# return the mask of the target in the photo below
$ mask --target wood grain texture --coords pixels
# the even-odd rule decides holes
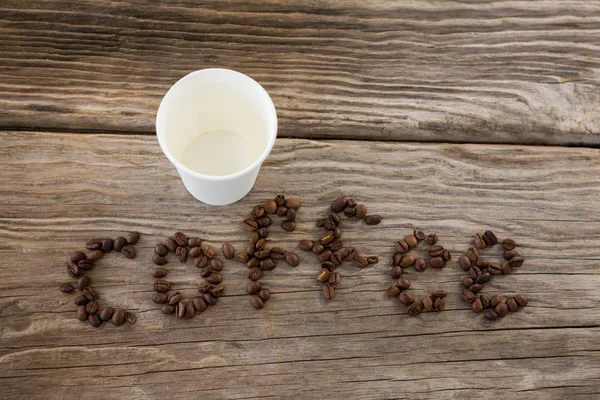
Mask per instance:
[[[373,140],[559,144],[596,146],[600,144],[600,47],[600,1],[404,1],[392,0],[287,2],[278,0],[258,1],[127,1],[1,0],[0,5],[0,128],[67,130],[96,132],[113,131],[154,133],[154,115],[163,94],[178,78],[193,70],[210,67],[230,67],[256,78],[271,94],[280,115],[280,137],[329,138],[351,138]]]
[[[598,150],[528,146],[402,144],[348,141],[278,140],[248,197],[228,207],[208,207],[196,201],[188,194],[152,136],[98,135],[7,132],[0,134],[0,348],[0,393],[3,399],[128,398],[315,398],[502,399],[506,398],[593,399],[600,395],[599,250],[600,162]],[[344,240],[364,253],[378,255],[383,262],[362,271],[343,265],[341,286],[334,300],[325,304],[314,276],[318,266],[313,256],[298,250],[303,263],[295,269],[281,264],[261,281],[275,293],[261,312],[252,309],[245,294],[246,268],[228,261],[225,270],[226,294],[215,307],[190,321],[163,316],[151,301],[151,248],[178,229],[218,245],[228,240],[240,249],[247,237],[240,222],[252,206],[281,192],[302,199],[297,231],[290,234],[272,228],[272,242],[292,250],[302,238],[315,238],[320,232],[313,224],[337,195],[352,196],[385,218],[378,227],[344,220]],[[485,288],[487,293],[524,293],[531,299],[528,308],[494,323],[487,323],[459,300],[459,281],[464,274],[455,261],[469,246],[472,233],[486,229],[517,240],[527,261],[515,274],[498,278]],[[134,326],[93,328],[74,319],[73,295],[61,294],[56,288],[68,278],[62,266],[71,250],[81,248],[90,237],[114,237],[134,228],[143,234],[135,261],[113,253],[101,261],[91,275],[103,297],[102,301],[137,312],[139,320]],[[410,318],[396,300],[384,296],[391,279],[387,274],[393,241],[416,228],[439,234],[441,243],[453,252],[454,261],[442,271],[408,272],[418,295],[434,289],[450,290],[447,311]],[[193,295],[199,279],[196,268],[170,261],[170,278],[187,297]]]

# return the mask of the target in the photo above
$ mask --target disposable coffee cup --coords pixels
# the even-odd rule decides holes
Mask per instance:
[[[226,69],[203,69],[188,74],[173,85],[164,97],[157,112],[156,129],[158,140],[163,152],[176,168],[186,188],[196,199],[211,205],[227,205],[242,199],[252,188],[262,164],[272,149],[277,135],[277,118],[274,104],[265,89],[253,79],[241,73]]]

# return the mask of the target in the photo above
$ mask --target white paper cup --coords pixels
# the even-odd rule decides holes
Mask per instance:
[[[186,188],[197,199],[210,205],[227,205],[240,200],[252,189],[261,166],[273,147],[277,134],[277,119],[275,107],[269,95],[259,83],[244,74],[229,69],[206,69],[193,72],[182,78],[171,87],[161,102],[156,119],[156,130],[159,143],[164,153],[176,168]]]

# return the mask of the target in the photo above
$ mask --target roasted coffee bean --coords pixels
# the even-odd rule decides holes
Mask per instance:
[[[252,268],[248,271],[248,279],[255,281],[259,279],[262,275],[262,273],[260,269],[256,267]]]
[[[413,235],[406,235],[404,238],[404,240],[408,245],[410,248],[414,248],[417,247],[418,243],[418,242],[417,238]]]
[[[266,258],[268,259],[261,260],[259,265],[261,269],[265,271],[269,271],[273,270],[276,266],[275,261],[271,258]]]
[[[288,208],[286,215],[286,219],[289,221],[295,221],[296,217],[296,210],[292,209],[293,208]]]
[[[472,285],[469,288],[470,291],[474,293],[477,293],[482,290],[483,286],[480,284],[477,283]]]
[[[343,258],[341,254],[339,253],[336,253],[332,254],[329,260],[330,261],[337,267],[341,265],[343,261]]]
[[[85,297],[89,300],[99,299],[99,292],[94,287],[88,286],[85,288],[84,288],[82,292]]]
[[[519,307],[518,304],[514,298],[511,297],[506,300],[506,304],[510,312],[514,312],[518,311]]]
[[[76,264],[80,261],[85,260],[87,259],[86,255],[82,252],[78,251],[75,251],[70,254],[70,261],[74,262]]]
[[[484,271],[486,272],[482,272],[482,273],[478,278],[477,276],[476,283],[477,283],[482,285],[490,281],[491,277],[491,276],[490,272]]]
[[[353,199],[347,199],[346,202],[346,208],[350,208],[353,209],[357,206],[357,202]]]
[[[122,326],[125,320],[125,311],[122,309],[115,309],[113,313],[113,315],[111,319],[112,324],[116,326]]]
[[[174,254],[178,246],[177,242],[172,238],[170,238],[165,241],[165,245],[169,251],[170,252]]]
[[[432,268],[439,269],[444,268],[446,265],[446,261],[441,257],[432,257],[429,261],[429,263]]]
[[[135,231],[129,233],[126,239],[128,245],[135,245],[140,239],[140,233]]]
[[[387,295],[390,297],[395,297],[399,295],[401,291],[396,284],[394,284],[388,288],[387,291]]]
[[[350,246],[351,247],[346,247],[342,252],[342,256],[344,260],[353,260],[356,255],[356,252],[354,247]]]
[[[180,232],[176,232],[173,237],[178,246],[187,246],[187,237],[184,233]]]
[[[337,251],[343,248],[344,247],[344,243],[340,240],[334,240],[333,242],[328,245],[329,249],[333,251]]]
[[[432,245],[428,250],[428,252],[429,256],[434,257],[442,256],[444,252],[444,247],[440,245]]]
[[[476,297],[474,293],[467,289],[464,289],[461,294],[461,298],[466,302],[471,303]]]
[[[336,214],[334,213],[330,213],[327,218],[328,218],[329,221],[334,223],[336,227],[341,225],[341,221],[340,217]]]
[[[189,257],[195,258],[201,255],[202,253],[201,247],[199,246],[195,246],[197,247],[190,247],[188,253]]]
[[[402,276],[395,281],[397,287],[402,290],[406,290],[410,288],[410,284],[411,285],[409,280]]]
[[[403,240],[399,240],[394,244],[394,248],[397,252],[401,253],[404,253],[408,251],[410,248],[409,244],[404,240],[402,239]]]
[[[333,286],[326,284],[328,285],[323,286],[323,294],[325,299],[327,300],[331,300],[334,298],[335,294],[335,292]]]
[[[423,306],[424,311],[429,312],[433,311],[434,309],[434,301],[431,297],[427,296],[424,296],[421,302]]]
[[[205,266],[205,267],[201,269],[200,274],[201,277],[203,278],[207,278],[212,272],[212,268],[209,266]]]
[[[502,245],[505,250],[513,250],[517,245],[515,241],[511,239],[505,239],[502,241]]]
[[[347,207],[343,210],[344,215],[349,218],[353,218],[355,215],[355,210],[353,208]]]
[[[256,219],[263,217],[266,213],[266,212],[265,208],[259,205],[258,205],[254,207],[251,212],[251,216]]]
[[[221,297],[224,293],[225,287],[223,284],[219,284],[215,286],[214,286],[210,292],[216,297]]]
[[[400,266],[404,268],[407,268],[411,266],[415,263],[415,257],[411,255],[403,255],[400,262]]]
[[[394,266],[399,266],[403,256],[402,253],[396,253],[392,256],[391,265]]]
[[[340,280],[340,274],[336,272],[331,272],[328,279],[328,283],[331,285],[335,285],[339,284]]]
[[[169,261],[164,257],[163,257],[158,254],[154,254],[152,258],[153,263],[157,265],[164,265]]]
[[[355,266],[360,268],[364,268],[368,266],[368,264],[367,260],[363,257],[359,255],[355,255],[353,259],[353,262]]]
[[[341,228],[337,227],[335,227],[333,231],[334,231],[334,235],[335,239],[340,239],[342,237],[342,233]]]
[[[270,257],[274,259],[275,260],[279,260],[284,259],[287,253],[285,250],[280,247],[272,247],[270,251]]]
[[[92,269],[94,265],[93,264],[90,260],[82,260],[77,263],[79,269],[84,271]]]
[[[89,314],[88,312],[88,321],[91,326],[95,327],[99,327],[102,325],[102,321],[98,315],[94,314]]]
[[[154,293],[152,297],[152,301],[156,304],[163,304],[167,302],[169,297],[166,293]]]
[[[248,268],[252,268],[259,267],[261,262],[262,261],[255,257],[252,257],[246,264],[246,265]]]
[[[206,310],[208,306],[202,297],[196,296],[198,297],[193,297],[191,300],[191,304],[192,304],[196,312],[202,312]]]
[[[468,259],[472,262],[470,263],[475,263],[479,257],[479,253],[477,249],[475,248],[469,248],[465,254]]]
[[[414,296],[410,293],[406,291],[402,291],[398,296],[400,303],[408,307],[409,306],[415,302]]]
[[[325,223],[324,222],[323,228],[328,231],[334,231],[337,226],[336,227],[336,223],[328,219]]]
[[[509,263],[512,269],[513,268],[518,268],[523,265],[524,259],[524,258],[520,256],[516,256],[511,259],[510,259]]]
[[[498,240],[496,236],[493,232],[488,230],[489,231],[485,231],[483,235],[482,235],[485,242],[487,246],[492,246],[498,243]]]
[[[222,252],[224,257],[228,260],[234,258],[235,254],[235,250],[232,244],[228,243],[224,243],[222,247]]]
[[[202,244],[201,247],[202,254],[209,258],[209,259],[213,259],[215,255],[215,251],[213,247],[212,246],[207,244]]]
[[[378,257],[374,256],[370,256],[366,258],[366,260],[369,265],[376,264],[380,261],[379,260]]]
[[[302,250],[306,251],[310,251],[312,248],[314,244],[311,240],[301,240],[299,243],[299,248]]]
[[[154,291],[157,292],[161,293],[165,293],[169,291],[171,287],[171,283],[165,280],[159,280],[161,279],[154,281]]]
[[[476,262],[475,263],[476,266],[481,269],[488,268],[490,264],[491,263],[487,260],[483,258],[478,258]]]
[[[474,236],[473,241],[474,243],[477,248],[481,249],[486,248],[486,244],[483,237],[481,233],[478,233]]]
[[[246,289],[246,293],[249,294],[253,294],[258,292],[261,290],[261,286],[260,282],[251,281],[247,283]]]
[[[408,306],[408,314],[411,316],[415,316],[419,315],[422,311],[423,307],[422,306],[419,302],[415,302]]]
[[[204,281],[198,284],[198,291],[202,293],[207,293],[211,290],[212,286],[207,282]]]
[[[161,257],[165,257],[168,253],[169,250],[168,249],[164,244],[157,244],[154,248],[154,253]]]
[[[426,239],[427,237],[427,236],[423,231],[419,231],[415,230],[414,231],[413,235],[417,238],[418,241],[422,241]]]
[[[194,307],[191,303],[187,303],[186,306],[184,318],[186,319],[190,319],[194,317],[196,312]]]
[[[500,303],[501,303],[501,300],[500,296],[496,295],[490,299],[490,306],[494,308]]]
[[[64,293],[70,293],[74,291],[75,287],[70,283],[64,283],[60,285],[59,290]]]
[[[509,309],[506,303],[505,303],[502,302],[497,305],[496,304],[495,310],[496,314],[501,318],[507,315],[509,311]]]
[[[505,250],[503,254],[503,258],[507,260],[509,260],[516,256],[518,256],[518,254],[516,251],[512,250]]]
[[[520,307],[524,307],[527,306],[528,302],[528,300],[525,296],[521,294],[518,294],[515,296],[515,300]]]
[[[333,253],[331,251],[327,250],[325,250],[317,256],[317,258],[319,262],[323,262],[328,261]]]
[[[336,266],[333,262],[329,261],[324,261],[326,262],[321,263],[321,267],[330,270],[328,271],[333,271],[336,267]]]
[[[258,260],[262,260],[268,258],[270,255],[270,250],[260,250],[262,251],[257,251],[254,253],[254,257],[260,259]]]
[[[355,212],[355,217],[359,219],[363,219],[367,214],[367,208],[366,206],[362,204],[358,204],[355,208],[354,210]]]
[[[427,237],[427,241],[430,245],[434,245],[436,244],[438,240],[438,236],[435,234],[429,234]]]
[[[327,231],[326,233],[321,236],[319,242],[324,245],[326,245],[334,241],[335,239],[334,234],[335,233],[331,231]]]
[[[435,298],[443,298],[447,297],[448,293],[447,291],[441,290],[436,290],[431,292],[431,296]]]
[[[120,236],[116,238],[113,244],[113,249],[118,252],[120,252],[125,245],[127,245],[127,241],[124,237]]]
[[[506,261],[502,263],[502,264],[500,267],[502,271],[502,274],[507,275],[511,273],[512,269],[512,268],[509,262]]]
[[[436,298],[434,301],[434,310],[438,312],[441,312],[445,310],[445,299],[443,298]]]
[[[285,217],[288,211],[288,209],[286,206],[282,205],[277,208],[276,215],[280,217]]]
[[[259,227],[257,222],[255,219],[251,218],[247,218],[243,221],[243,225],[246,230],[253,231],[257,229]]]
[[[170,305],[163,305],[161,308],[161,312],[166,315],[173,314],[175,311],[175,307],[174,307]]]
[[[102,239],[101,241],[101,245],[100,250],[104,253],[108,253],[112,251],[114,247],[114,241],[111,239]]]
[[[315,223],[316,227],[324,227],[325,224],[329,221],[327,217],[322,218],[318,219],[317,219]]]
[[[259,295],[259,296],[263,301],[264,302],[268,301],[271,297],[271,294],[269,290],[265,288],[265,289],[260,290]]]
[[[87,255],[87,259],[90,261],[97,261],[101,259],[103,257],[104,253],[100,250],[91,250]]]
[[[300,262],[299,258],[297,254],[293,252],[287,252],[285,255],[285,260],[287,264],[293,267],[297,267],[298,266]]]
[[[108,307],[108,306],[102,309],[99,315],[100,319],[103,321],[109,321],[112,317],[114,313],[114,309],[112,307]]]
[[[275,214],[277,209],[277,203],[273,200],[270,199],[266,201],[265,208],[266,213],[271,214]]]
[[[280,194],[275,197],[275,201],[278,206],[281,206],[285,204],[285,196]]]
[[[267,242],[268,241],[264,238],[259,238],[254,244],[254,251],[256,251],[265,250]]]
[[[398,266],[393,266],[390,270],[390,274],[392,278],[396,279],[402,275],[402,268]]]
[[[220,273],[216,272],[213,272],[205,278],[207,282],[211,283],[212,284],[218,284],[222,282],[222,276]]]
[[[451,261],[452,257],[451,258],[451,253],[447,250],[445,249],[442,255],[442,258],[446,261]]]
[[[292,198],[288,198],[287,200],[286,198],[284,205],[289,209],[293,209],[297,211],[300,208],[301,204],[299,200]]]
[[[479,295],[478,297],[481,301],[484,309],[489,308],[489,299],[483,295]]]
[[[494,263],[490,263],[488,266],[487,271],[492,275],[499,275],[503,273],[500,265]]]
[[[185,317],[186,309],[186,305],[182,302],[180,302],[175,305],[175,314],[177,318],[181,318],[180,319]]]
[[[200,247],[202,243],[202,239],[198,237],[192,237],[187,239],[187,246],[191,248],[198,247]]]
[[[323,245],[317,242],[313,245],[312,251],[313,253],[318,254],[322,253],[325,249]]]
[[[91,239],[89,240],[88,240],[85,246],[87,250],[97,250],[101,248],[101,239]]]
[[[91,284],[91,279],[87,276],[84,275],[79,278],[77,283],[77,287],[79,290],[83,290]]]
[[[90,301],[86,296],[82,295],[81,295],[74,299],[74,303],[79,306],[84,305],[85,305]]]
[[[194,259],[194,266],[198,268],[204,268],[207,264],[208,266],[209,261],[208,257],[207,257],[203,255],[201,256],[199,256]]]
[[[475,283],[474,280],[470,277],[464,277],[462,281],[462,285],[466,288],[468,288]]]
[[[346,201],[345,199],[340,197],[340,198],[335,199],[332,203],[330,207],[331,211],[335,212],[333,213],[338,213],[344,210],[345,207],[346,209]]]
[[[254,256],[254,253],[257,251],[255,247],[255,244],[249,244],[245,250],[246,252],[250,257]]]
[[[258,310],[263,308],[264,307],[264,303],[262,299],[257,295],[254,295],[250,297],[250,302],[252,306],[252,307]]]
[[[283,221],[281,225],[282,229],[283,229],[288,232],[291,232],[295,230],[296,226],[295,222],[289,221]]]
[[[427,268],[427,263],[425,259],[421,258],[417,258],[414,263],[414,267],[416,271],[421,272],[425,271]]]
[[[178,292],[176,292],[168,296],[168,301],[167,299],[168,304],[173,306],[180,302],[182,298],[182,295]]]
[[[366,215],[364,219],[365,223],[368,225],[377,225],[381,222],[382,218],[378,215]]]
[[[215,258],[210,261],[210,264],[214,271],[222,271],[224,267],[224,263],[220,260]]]
[[[316,277],[316,280],[321,283],[323,283],[328,282],[330,271],[326,268],[322,268],[318,273]]]
[[[88,314],[94,314],[98,311],[99,307],[99,305],[98,303],[94,301],[91,301],[86,304],[86,310]]]
[[[474,266],[469,269],[469,276],[475,280],[480,276],[482,272],[481,271],[478,267]]]
[[[257,223],[260,228],[266,228],[270,226],[272,221],[271,220],[267,215],[256,220]]]
[[[134,247],[129,245],[127,245],[122,248],[121,252],[126,258],[131,259],[135,258],[136,256],[136,251]]]
[[[76,313],[77,319],[80,321],[86,321],[88,318],[88,314],[86,310],[86,306],[85,305],[81,305],[77,307]]]
[[[482,302],[480,298],[477,298],[472,302],[471,307],[472,305],[472,310],[476,313],[480,313],[484,311],[484,308]]]

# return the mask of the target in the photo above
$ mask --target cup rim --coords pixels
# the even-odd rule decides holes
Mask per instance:
[[[155,129],[159,144],[164,154],[175,167],[195,177],[212,181],[224,181],[234,179],[240,176],[244,175],[260,166],[271,152],[277,137],[278,123],[276,109],[270,96],[263,86],[251,77],[235,70],[223,68],[207,68],[194,71],[187,74],[174,83],[169,89],[162,99],[157,112],[155,125]],[[269,137],[267,145],[259,157],[251,164],[245,168],[232,174],[215,176],[216,175],[208,175],[200,173],[189,168],[182,164],[172,155],[168,149],[165,141],[159,133],[159,126],[161,126],[164,116],[165,99],[170,95],[175,87],[194,77],[210,71],[218,71],[240,76],[251,81],[256,87],[266,95],[266,99],[273,113],[272,118],[274,134]]]

